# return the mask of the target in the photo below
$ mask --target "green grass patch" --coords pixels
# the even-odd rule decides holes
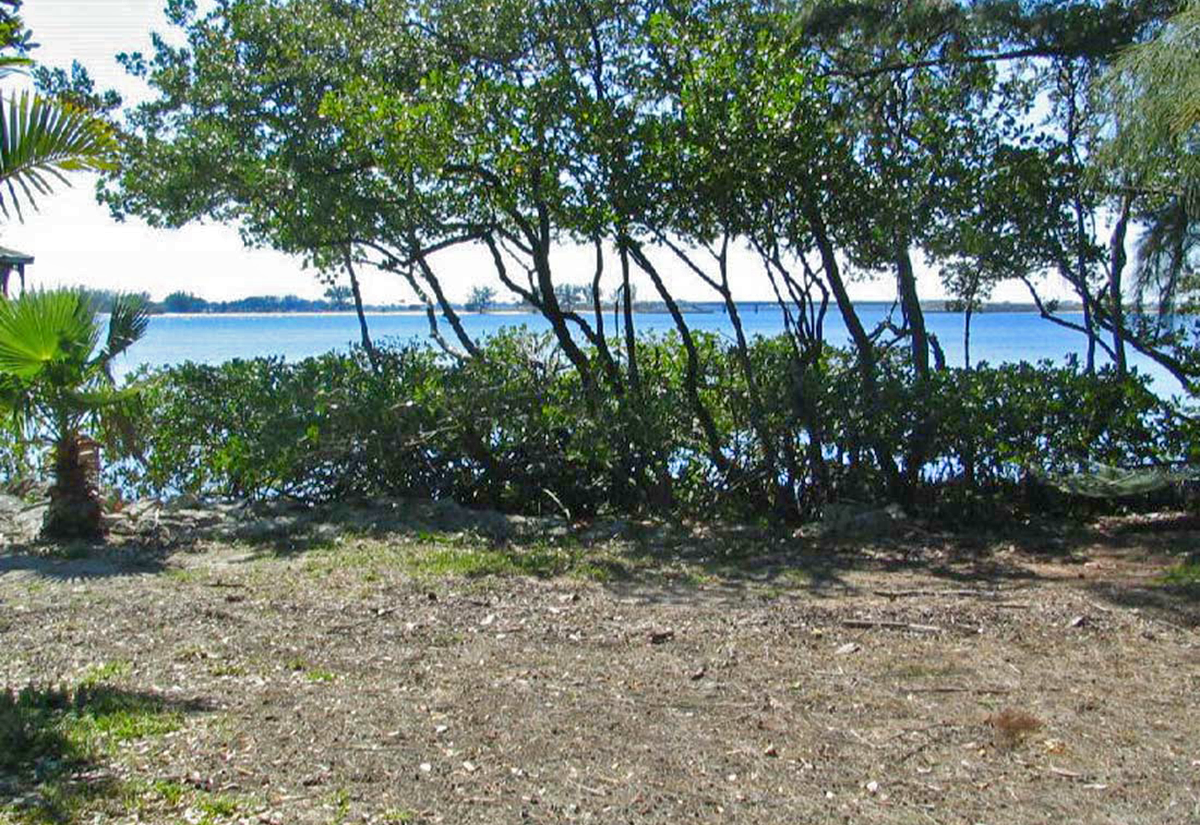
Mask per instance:
[[[195,806],[203,815],[206,820],[232,818],[238,815],[242,807],[240,801],[233,797],[222,795],[221,796],[201,797],[196,800]]]
[[[109,686],[83,682],[76,688],[25,689],[17,693],[7,692],[0,695],[0,769],[17,772],[34,767],[45,761],[68,763],[85,761],[111,751],[124,742],[167,733],[178,729],[182,723],[181,714],[166,709],[156,697],[124,691]]]
[[[460,632],[445,630],[440,630],[433,633],[430,637],[428,642],[431,647],[440,648],[447,648],[454,647],[463,643],[466,639],[465,635]]]
[[[385,823],[394,823],[396,824],[417,822],[418,814],[412,810],[404,809],[389,809],[382,814],[381,821]]]
[[[349,818],[351,801],[349,791],[343,788],[341,788],[330,794],[325,800],[325,806],[333,809],[333,813],[328,821],[328,825],[344,825]]]
[[[124,661],[114,661],[90,666],[84,673],[79,682],[81,688],[94,687],[101,684],[128,676],[132,669],[131,663]]]
[[[414,573],[442,577],[446,576],[473,577],[522,575],[543,578],[555,577],[572,571],[579,564],[578,552],[563,548],[536,547],[499,550],[480,548],[437,548],[414,556],[409,563]]]
[[[628,566],[619,560],[599,558],[584,560],[576,564],[569,574],[576,578],[602,583],[629,579],[632,575]]]
[[[356,539],[350,542],[344,542],[313,550],[305,560],[301,569],[308,575],[321,578],[339,571],[359,571],[370,580],[378,580],[383,570],[400,566],[403,554],[399,548],[388,543],[366,539]]]
[[[0,807],[0,821],[17,825],[43,825],[93,821],[103,814],[123,815],[143,807],[146,787],[114,779],[75,780],[76,773],[99,763],[126,742],[169,733],[182,725],[182,713],[169,708],[161,698],[107,684],[109,680],[122,678],[131,671],[128,662],[113,662],[90,667],[74,686],[27,687],[19,691],[0,690],[0,772],[6,775],[19,801]]]
[[[171,580],[182,584],[197,583],[205,581],[210,578],[210,572],[201,568],[187,568],[173,567],[166,570],[163,574]]]
[[[150,792],[171,807],[178,807],[187,797],[191,790],[188,786],[171,780],[155,780],[150,787]]]
[[[126,784],[110,779],[87,782],[74,782],[62,775],[56,775],[41,782],[34,797],[24,796],[22,802],[0,806],[0,823],[7,825],[71,825],[114,820],[129,810],[138,807],[138,801],[130,796]]]
[[[328,670],[318,668],[314,668],[306,671],[304,675],[307,680],[314,683],[324,683],[331,682],[336,680],[336,674]]]
[[[1183,587],[1200,587],[1200,561],[1192,561],[1188,560],[1170,568],[1160,577],[1160,581],[1164,584]]]

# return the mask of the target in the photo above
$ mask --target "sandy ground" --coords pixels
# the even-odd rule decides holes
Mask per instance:
[[[201,543],[167,552],[76,551],[70,559],[26,547],[0,556],[0,685],[71,685],[103,671],[112,690],[149,698],[180,722],[170,732],[134,737],[75,762],[24,764],[0,779],[0,822],[517,823],[521,822],[976,823],[1200,823],[1200,588],[1164,585],[1162,573],[1200,545],[1191,518],[1124,519],[1032,538],[954,537],[916,531],[887,543],[828,545],[751,531],[694,529],[682,536],[581,544],[568,537],[539,543],[493,545],[475,537],[354,532],[319,544]]]

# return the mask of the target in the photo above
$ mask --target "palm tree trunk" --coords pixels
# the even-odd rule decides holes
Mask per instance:
[[[69,432],[55,444],[54,463],[54,483],[50,491],[50,504],[43,522],[42,535],[47,538],[66,539],[97,539],[103,535],[102,510],[95,475],[98,470],[98,461],[92,444],[77,433]]]

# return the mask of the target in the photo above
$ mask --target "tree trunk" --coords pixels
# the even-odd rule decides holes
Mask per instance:
[[[1123,284],[1123,275],[1127,260],[1125,244],[1134,197],[1128,193],[1122,200],[1121,209],[1110,239],[1109,288],[1110,311],[1112,318],[1112,338],[1115,363],[1118,373],[1123,378],[1127,372],[1127,362],[1124,335],[1125,326]]]
[[[1084,323],[1087,341],[1086,370],[1089,375],[1094,375],[1096,362],[1096,340],[1097,334],[1092,309],[1086,295],[1084,295],[1083,305]]]
[[[414,240],[411,247],[415,250],[414,257],[424,279],[429,285],[437,301],[437,305],[455,333],[460,343],[470,356],[476,358],[481,357],[481,352],[467,333],[457,313],[446,297],[438,279]]]
[[[660,274],[638,246],[634,245],[630,250],[635,262],[647,273],[667,307],[684,344],[687,361],[684,384],[694,411],[704,433],[709,458],[717,469],[727,476],[731,469],[730,461],[723,451],[723,446],[713,418],[699,393],[700,361],[694,340],[678,305],[662,280]]]
[[[632,290],[630,282],[630,267],[628,250],[623,238],[621,242],[620,255],[622,270],[622,289],[625,345],[626,351],[627,369],[630,387],[635,395],[640,391],[640,381],[636,345],[636,334],[634,324],[634,312]]]
[[[919,297],[907,237],[898,233],[896,240],[896,260],[898,289],[902,310],[911,339],[912,362],[919,379],[928,378],[930,372],[929,361],[929,341]]]
[[[971,333],[971,323],[973,315],[974,305],[974,299],[967,301],[964,316],[964,368],[969,371],[971,368],[970,345]]]
[[[359,326],[361,343],[373,370],[378,372],[380,367],[379,357],[370,335],[367,321],[365,315],[360,286],[352,260],[351,250],[347,248],[345,255],[345,265],[350,282]]]
[[[864,406],[871,411],[877,406],[878,392],[875,349],[848,294],[823,217],[815,208],[809,207],[806,211],[806,217],[820,256],[824,273],[857,352]],[[887,479],[892,495],[899,495],[904,484],[894,458],[885,443],[876,442],[866,445],[874,453],[881,470]]]
[[[103,537],[102,507],[99,498],[98,482],[99,458],[94,443],[69,430],[56,444],[54,450],[54,483],[50,490],[50,503],[43,522],[42,535],[48,538],[93,540]]]

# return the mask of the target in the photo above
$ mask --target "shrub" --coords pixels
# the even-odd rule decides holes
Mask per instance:
[[[833,499],[884,500],[894,491],[879,454],[912,473],[926,506],[1010,495],[1028,471],[1076,471],[1092,463],[1157,463],[1186,457],[1192,440],[1188,422],[1149,391],[1145,379],[1104,372],[1090,377],[1075,365],[1019,364],[941,371],[920,383],[901,362],[885,359],[879,366],[874,404],[864,404],[859,374],[848,354],[828,347],[816,362],[800,368],[783,339],[757,339],[748,350],[758,383],[753,394],[731,347],[716,336],[696,336],[703,366],[700,387],[732,473],[716,470],[684,387],[685,357],[674,335],[639,340],[640,387],[588,397],[576,373],[547,336],[507,329],[488,339],[478,360],[450,361],[424,346],[383,347],[378,371],[357,350],[286,363],[278,359],[235,360],[219,366],[189,364],[158,371],[148,383],[141,426],[148,445],[144,462],[122,464],[117,481],[136,493],[190,492],[202,495],[259,498],[290,496],[313,501],[386,496],[452,498],[468,505],[524,513],[565,512],[573,516],[655,509],[676,514],[752,518],[773,514],[772,492],[784,487],[795,499],[797,514]],[[906,468],[914,438],[930,432],[920,467]]]

